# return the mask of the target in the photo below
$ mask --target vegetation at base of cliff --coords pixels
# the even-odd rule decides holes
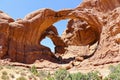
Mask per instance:
[[[39,76],[39,73],[36,67],[34,66],[33,65],[30,69],[30,70],[34,75]]]
[[[59,69],[52,74],[49,73],[49,72],[42,70],[36,70],[38,69],[34,66],[33,66],[29,69],[24,69],[26,68],[21,69],[20,67],[20,69],[16,67],[12,66],[0,66],[0,80],[14,80],[12,79],[17,80],[120,80],[120,64],[116,66],[112,66],[112,64],[109,68],[110,72],[110,74],[103,79],[103,78],[99,72],[98,71],[94,71],[84,74],[79,72],[77,73],[70,73],[65,69]],[[10,73],[10,70],[13,71],[15,71]],[[6,71],[5,69],[6,67]]]
[[[116,66],[111,65],[109,68],[110,72],[110,74],[103,80],[120,80],[120,64]]]
[[[80,73],[81,72],[75,73],[70,73],[66,70],[64,69],[61,69],[57,70],[51,77],[50,75],[44,80],[101,80],[101,78],[99,74],[100,73],[96,71],[94,72],[90,72],[86,74]]]
[[[109,68],[110,72],[110,74],[103,79],[101,75],[98,71],[95,71],[84,74],[79,72],[77,73],[70,73],[65,69],[59,69],[54,73],[51,75],[50,73],[44,72],[41,74],[39,75],[41,75],[43,80],[120,80],[120,64],[116,66],[112,66],[112,64]],[[43,74],[45,75],[42,75]]]
[[[34,65],[33,67],[31,67],[30,71],[35,75],[38,77],[39,77],[40,80],[101,80],[100,73],[98,71],[92,72],[86,73],[88,74],[83,74],[79,72],[80,73],[70,73],[65,69],[59,69],[56,71],[54,72],[56,73],[51,74],[47,72],[43,71],[37,71],[37,70]]]

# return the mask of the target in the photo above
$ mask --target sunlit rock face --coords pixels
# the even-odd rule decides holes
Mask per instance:
[[[69,45],[84,46],[88,45],[93,44],[97,41],[98,41],[99,37],[99,33],[100,35],[99,31],[95,30],[93,30],[95,29],[91,27],[86,21],[82,21],[78,19],[79,20],[73,20],[73,19],[69,21],[67,28],[64,32],[62,36],[62,38],[65,42],[65,43]]]
[[[94,54],[94,56],[90,58],[90,61],[92,61],[92,64],[96,65],[110,63],[119,62],[120,60],[120,55],[119,57],[120,51],[120,40],[119,42],[120,36],[120,26],[119,28],[120,24],[120,0],[110,0],[112,1],[106,0],[84,0],[83,3],[76,8],[78,10],[86,11],[90,12],[94,15],[96,15],[100,22],[101,24],[102,22],[101,30],[99,29],[100,30],[99,43],[97,49]],[[93,22],[95,20],[91,21]],[[95,22],[98,23],[98,21]],[[93,19],[95,18],[91,18]],[[84,61],[83,62],[84,64]]]
[[[91,53],[89,49],[87,51],[88,54],[95,54],[89,59],[94,62],[92,63],[97,65],[100,64],[104,64],[106,63],[120,61],[120,56],[119,58],[120,50],[120,0],[110,0],[112,1],[106,0],[84,0],[79,6],[73,9],[68,9],[57,11],[56,11],[49,9],[44,9],[38,10],[29,14],[22,19],[14,20],[9,16],[0,10],[0,59],[8,57],[13,61],[14,61],[26,63],[32,63],[36,60],[42,59],[46,59],[55,62],[58,60],[54,53],[51,52],[50,48],[47,47],[40,44],[40,43],[45,37],[49,37],[53,42],[55,46],[55,53],[61,54],[68,53],[69,55],[69,49],[66,47],[73,46],[77,47],[90,46],[86,48],[88,48],[96,43],[97,42],[98,42],[97,47],[93,47],[97,49]],[[66,25],[66,30],[64,31],[62,36],[59,36],[56,27],[52,24],[64,19],[70,19],[67,26]],[[80,48],[79,48],[83,54],[85,55],[86,53],[84,54],[84,49]],[[71,50],[73,49],[75,48],[71,48]],[[80,53],[79,51],[78,49],[78,53]]]

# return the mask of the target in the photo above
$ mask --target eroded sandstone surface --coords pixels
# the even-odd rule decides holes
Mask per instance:
[[[89,64],[97,65],[110,63],[119,62],[120,60],[120,0],[84,0],[79,6],[73,9],[66,9],[64,10],[56,11],[49,9],[41,9],[31,13],[26,16],[22,19],[15,20],[13,19],[5,13],[1,11],[0,12],[0,59],[9,58],[12,60],[10,61],[15,61],[25,63],[32,63],[36,60],[44,59],[53,62],[60,62],[66,60],[66,58],[73,60],[81,61],[81,65],[84,64],[88,65]],[[56,26],[53,25],[54,23],[64,19],[70,19],[67,26],[66,25],[66,30],[63,32],[62,36],[59,36]],[[45,46],[40,43],[45,37],[49,37],[53,42],[55,46],[55,53],[52,52],[49,48]]]

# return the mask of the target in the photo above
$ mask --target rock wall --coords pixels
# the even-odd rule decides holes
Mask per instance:
[[[72,20],[72,22],[68,23],[68,26],[65,32],[64,32],[63,39],[66,40],[64,41],[73,45],[80,45],[81,43],[83,44],[87,42],[92,41],[92,43],[96,42],[96,41],[100,42],[97,44],[99,45],[93,48],[98,48],[91,54],[95,54],[90,58],[89,58],[87,62],[85,61],[81,62],[84,64],[91,64],[95,65],[106,64],[110,63],[119,62],[120,60],[120,55],[119,57],[120,51],[120,24],[119,26],[120,20],[120,14],[119,16],[120,8],[120,0],[110,0],[112,1],[106,0],[84,0],[76,9],[76,10],[81,11],[88,14],[88,15],[90,16],[84,17],[86,16],[83,17],[86,18],[82,21],[87,21],[87,23],[91,23],[94,22],[93,25],[90,24],[86,25],[92,28],[94,28],[90,26],[95,26],[98,27],[98,30],[92,29],[93,30],[89,29],[88,32],[87,29],[82,31],[81,27],[82,27],[83,24],[85,28],[86,27],[85,22],[77,21],[76,23],[76,20]],[[87,50],[89,50],[87,53],[88,54],[90,53],[89,47]],[[85,20],[87,18],[91,19],[89,21]],[[100,25],[96,25],[98,22],[102,24]],[[77,26],[78,31],[76,32],[75,30]],[[99,19],[95,20],[95,18],[96,17]],[[78,34],[80,35],[79,37],[77,36]],[[80,16],[83,16],[81,15],[77,14]],[[92,16],[91,17],[90,15],[94,15]],[[67,37],[64,36],[65,34]],[[83,50],[81,53],[84,52]],[[71,33],[72,35],[72,36],[70,35]],[[79,42],[82,41],[84,42]],[[81,49],[82,51],[82,46]],[[80,54],[79,51],[78,53]],[[86,30],[87,32],[85,32]],[[90,32],[91,30],[91,34]],[[93,42],[92,40],[93,38]],[[90,46],[92,46],[91,44]],[[84,54],[86,54],[85,52]],[[80,23],[77,23],[78,22]],[[88,36],[87,34],[88,33]],[[81,40],[82,39],[84,40]],[[90,41],[87,41],[88,40]]]
[[[74,9],[68,9],[57,11],[56,11],[49,9],[44,9],[38,10],[29,14],[22,19],[14,20],[6,14],[4,12],[0,11],[0,58],[7,58],[5,57],[11,58],[12,61],[16,61],[26,63],[33,63],[35,60],[40,59],[45,59],[56,62],[58,59],[55,55],[55,54],[51,52],[50,48],[47,47],[40,44],[40,43],[45,37],[49,37],[53,42],[55,46],[55,52],[61,54],[68,53],[69,51],[67,53],[66,47],[73,46],[79,46],[77,47],[84,46],[90,46],[86,48],[88,48],[98,42],[98,44],[96,48],[92,53],[93,54],[90,59],[92,61],[97,65],[99,60],[99,64],[103,64],[111,62],[120,61],[119,59],[120,49],[120,23],[120,15],[119,17],[120,9],[120,0],[110,0],[112,1],[106,0],[84,0],[79,6]],[[62,36],[59,36],[57,30],[53,24],[58,21],[62,20],[65,19],[71,19],[68,23],[67,29],[64,32]],[[86,53],[91,54],[89,50],[88,52]]]

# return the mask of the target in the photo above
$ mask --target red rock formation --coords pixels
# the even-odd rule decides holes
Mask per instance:
[[[79,33],[75,32],[74,28],[75,29],[76,27],[74,26],[81,27],[82,27],[81,22],[80,20],[79,23],[76,23],[76,20],[74,20],[68,24],[68,28],[65,32],[64,34],[68,36],[66,37],[64,37],[65,42],[67,42],[73,45],[77,45],[81,44],[80,39],[83,39],[84,42],[81,43],[83,44],[87,42],[91,41],[93,40],[91,38],[94,38],[96,42],[98,39],[99,43],[95,52],[94,51],[94,56],[92,56],[88,62],[84,61],[81,63],[86,64],[93,64],[95,65],[104,64],[118,62],[120,61],[120,55],[119,57],[120,51],[120,24],[119,26],[120,20],[120,0],[110,0],[112,1],[106,0],[84,0],[84,2],[77,7],[76,10],[80,11],[78,13],[79,17],[80,16],[84,16],[84,21],[87,21],[89,27],[90,26],[92,28],[92,32],[90,29],[86,32],[85,31],[87,30],[83,30],[85,33],[82,33],[79,28]],[[80,34],[80,38],[78,37],[73,37],[76,35]],[[88,37],[87,37],[86,33],[90,34]],[[97,29],[93,27],[97,27],[99,29]],[[81,13],[86,13],[82,15],[81,14]],[[72,32],[72,36],[70,35]],[[70,41],[68,40],[66,39],[70,39]],[[86,14],[86,16],[85,17],[84,15]],[[85,24],[84,27],[86,26]],[[100,22],[100,26],[99,24]],[[72,27],[73,29],[71,29]],[[73,32],[71,31],[73,30]],[[90,63],[91,62],[93,63]]]
[[[5,13],[1,13],[1,20],[0,27],[8,27],[6,29],[2,34],[2,28],[1,30],[1,49],[2,47],[1,52],[2,50],[0,59],[1,58],[5,57],[7,54],[11,59],[13,61],[23,62],[28,63],[32,63],[37,59],[46,59],[50,60],[55,61],[56,58],[54,54],[52,53],[50,49],[40,44],[40,42],[43,38],[42,34],[43,35],[45,31],[46,30],[54,23],[60,20],[65,19],[71,17],[71,15],[69,16],[68,14],[73,10],[64,10],[57,12],[54,11],[49,9],[43,9],[34,12],[28,15],[23,19],[18,19],[17,21],[13,21],[11,22],[6,20],[9,20],[9,16],[8,15],[7,17]],[[52,39],[56,46],[64,45],[63,41],[58,37],[54,36],[59,39],[56,40],[61,40],[59,41],[63,44],[56,44],[56,41],[53,40],[53,37]],[[7,32],[9,33],[5,34],[7,30]],[[5,41],[4,43],[2,42]],[[10,19],[11,21],[11,18]],[[4,25],[5,24],[7,25]],[[3,29],[4,30],[4,28]]]
[[[87,46],[86,45],[95,43],[97,40],[98,42],[99,36],[98,32],[94,30],[95,29],[91,27],[86,21],[82,21],[78,19],[79,20],[70,20],[68,24],[67,28],[64,33],[63,32],[62,38],[66,44],[67,43],[69,45],[83,46]]]
[[[9,31],[10,27],[9,29],[9,23],[15,21],[13,19],[6,14],[1,11],[0,12],[0,58],[7,54],[8,50],[8,45],[9,39],[8,41],[9,35],[10,32]]]
[[[104,64],[106,63],[120,61],[119,59],[120,47],[120,26],[120,14],[119,16],[120,10],[120,0],[110,0],[112,1],[106,0],[84,0],[82,4],[80,4],[77,8],[73,9],[69,9],[57,11],[57,12],[50,9],[44,9],[38,10],[29,14],[24,18],[23,19],[19,19],[15,21],[6,14],[0,11],[0,58],[3,58],[7,56],[11,58],[12,61],[15,61],[27,63],[32,63],[37,59],[45,59],[55,61],[57,57],[53,54],[49,48],[42,45],[40,43],[46,36],[50,38],[53,42],[56,47],[55,46],[56,53],[64,53],[65,51],[65,47],[72,45],[77,46],[85,46],[89,45],[90,46],[97,42],[99,42],[98,46],[97,47],[94,52],[94,55],[89,59],[94,62],[96,61],[96,66],[100,60],[99,64]],[[62,37],[59,36],[55,27],[51,25],[58,21],[65,19],[69,19],[67,18],[71,19],[68,23],[67,29],[63,33]],[[89,55],[89,50],[88,53]]]

